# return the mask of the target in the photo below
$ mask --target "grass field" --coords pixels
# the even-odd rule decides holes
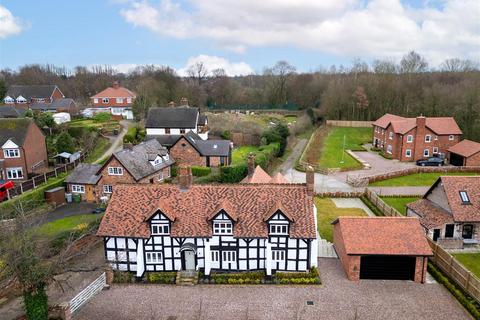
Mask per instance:
[[[232,163],[233,165],[237,164],[244,163],[248,156],[250,152],[253,152],[258,151],[258,147],[249,145],[247,146],[242,146],[235,148],[232,152]]]
[[[441,176],[465,176],[480,175],[477,173],[468,173],[462,172],[464,173],[420,173],[389,179],[375,182],[370,184],[372,186],[430,186]]]
[[[84,228],[91,222],[101,218],[102,215],[88,214],[81,215],[71,216],[51,222],[47,223],[35,228],[35,231],[41,236],[52,238],[66,231],[74,231],[75,229],[79,229]]]
[[[453,254],[452,254],[456,259],[468,269],[478,277],[480,278],[480,253],[455,253]]]
[[[333,127],[323,142],[323,146],[320,153],[318,163],[320,167],[325,168],[359,169],[363,166],[343,150],[344,138],[345,136],[345,150],[349,149],[353,151],[361,151],[365,150],[362,145],[371,141],[372,133],[372,128],[357,128],[337,127]],[[342,153],[343,155],[343,164],[342,161]]]
[[[406,205],[409,203],[414,202],[420,198],[418,197],[382,197],[382,200],[389,205],[394,208],[401,213],[401,214],[406,215]]]
[[[317,208],[318,230],[321,238],[325,239],[330,242],[334,241],[333,240],[333,227],[331,224],[337,217],[342,216],[367,216],[366,212],[362,209],[356,208],[338,208],[332,200],[328,198],[315,197],[315,204]]]

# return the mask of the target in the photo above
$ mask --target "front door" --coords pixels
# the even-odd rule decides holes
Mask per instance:
[[[187,250],[183,251],[184,260],[184,264],[185,270],[195,270],[195,252],[190,250]]]
[[[437,240],[440,236],[440,229],[434,229],[433,232],[433,241],[437,241]]]
[[[445,227],[445,238],[453,238],[454,234],[454,224],[447,224]]]

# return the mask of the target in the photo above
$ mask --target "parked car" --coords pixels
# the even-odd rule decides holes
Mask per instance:
[[[0,180],[0,202],[6,200],[7,200],[8,197],[7,190],[10,189],[14,188],[14,184],[12,181],[4,180]]]
[[[93,215],[94,214],[100,214],[104,212],[105,212],[106,208],[103,207],[99,207],[92,210]]]
[[[439,157],[431,157],[431,158],[419,160],[415,163],[419,166],[443,166],[445,160]]]

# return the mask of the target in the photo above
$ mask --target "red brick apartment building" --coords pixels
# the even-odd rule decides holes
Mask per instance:
[[[421,159],[430,157],[437,154],[446,154],[448,149],[459,142],[462,132],[453,117],[428,117],[420,116],[416,118],[406,118],[387,113],[373,123],[374,132],[373,135],[373,145],[378,148],[382,149],[385,153],[395,159],[402,161],[415,161]]]

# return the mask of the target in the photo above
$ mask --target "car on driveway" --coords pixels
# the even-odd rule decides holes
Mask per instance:
[[[439,157],[431,157],[431,158],[419,160],[417,160],[416,164],[419,166],[443,166],[444,164],[444,159],[443,159]]]

